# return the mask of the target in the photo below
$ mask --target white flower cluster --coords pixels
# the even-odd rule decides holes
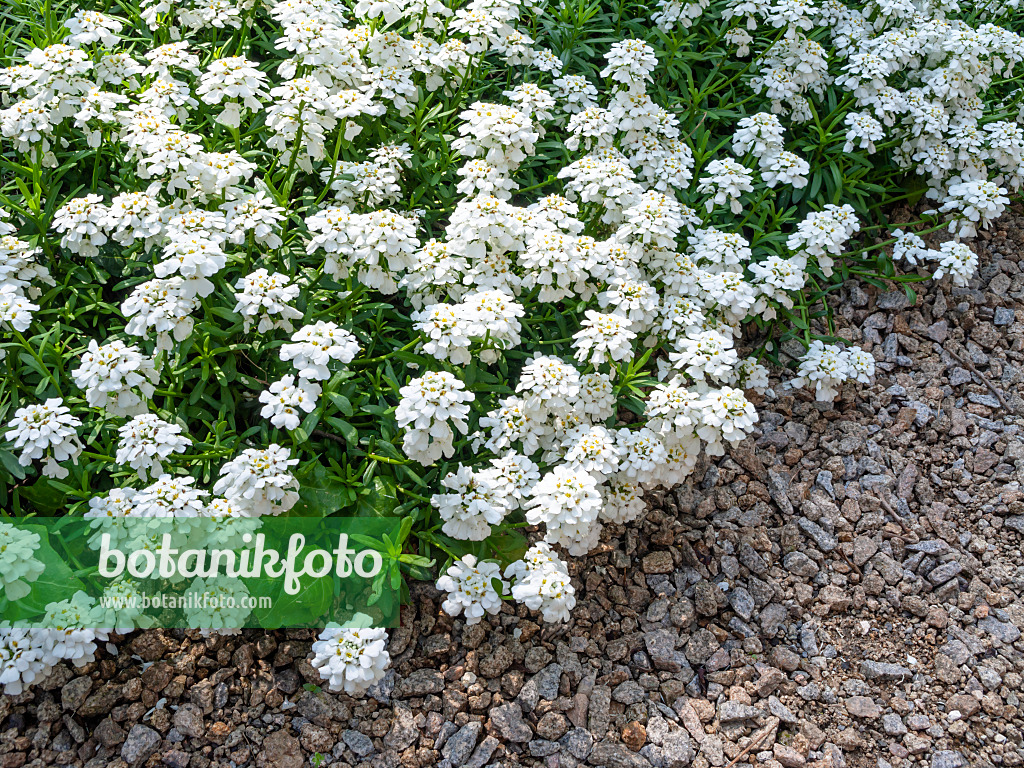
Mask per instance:
[[[45,680],[53,667],[62,661],[70,661],[75,667],[81,667],[94,660],[98,642],[107,641],[109,630],[96,628],[102,623],[102,610],[94,599],[79,590],[70,600],[47,604],[44,620],[52,628],[42,629],[11,627],[7,621],[0,625],[0,682],[3,686],[3,694],[18,695],[30,686]]]
[[[312,647],[313,657],[311,662],[332,691],[341,691],[353,696],[361,696],[383,677],[390,662],[390,656],[386,648],[386,633],[384,629],[364,628],[352,628],[329,626],[320,635]]]
[[[959,240],[952,240],[941,243],[938,249],[928,248],[924,240],[916,234],[898,229],[893,231],[893,256],[895,260],[903,260],[912,265],[916,265],[931,262],[935,264],[934,278],[939,279],[949,274],[955,286],[967,286],[977,270],[978,264],[978,257],[968,244]]]
[[[512,597],[532,610],[539,611],[545,621],[554,623],[569,621],[570,613],[576,602],[575,589],[571,583],[566,565],[546,543],[540,542],[529,549],[523,560],[512,563],[505,571],[505,578],[513,580]]]
[[[544,542],[539,542],[528,550],[524,558],[509,565],[502,576],[499,566],[492,562],[478,562],[474,556],[468,555],[452,563],[437,583],[437,588],[448,594],[441,608],[451,616],[465,615],[466,625],[478,624],[486,614],[496,615],[501,609],[502,596],[509,593],[508,579],[512,581],[511,594],[514,600],[541,614],[544,621],[554,623],[568,621],[575,602],[575,589],[571,583],[567,567],[550,545]]]
[[[292,343],[284,344],[280,350],[280,360],[293,363],[298,375],[286,375],[260,394],[259,401],[265,404],[260,414],[276,427],[290,431],[299,428],[303,413],[309,414],[315,410],[323,388],[318,382],[327,380],[332,376],[328,365],[333,361],[339,361],[345,364],[350,363],[361,349],[354,335],[332,322],[318,321],[313,324],[302,327],[291,336]],[[277,327],[291,327],[287,319],[289,307],[281,307],[278,311],[285,315],[285,319],[279,321]]]
[[[725,18],[743,17],[754,36],[740,30],[730,31],[742,57],[757,36],[776,41],[759,53],[759,72],[751,84],[772,101],[772,112],[800,123],[814,119],[811,101],[833,85],[847,92],[857,108],[845,114],[845,152],[877,153],[882,145],[892,147],[899,166],[925,177],[930,198],[940,201],[940,211],[950,214],[950,229],[959,238],[974,237],[978,226],[987,227],[1008,205],[1008,191],[1024,186],[1024,132],[1018,123],[985,116],[985,96],[1024,59],[1024,46],[1019,35],[986,20],[998,15],[1000,5],[980,14],[976,28],[960,18],[961,4],[940,2],[872,2],[857,6],[834,3],[767,3],[729,0]],[[935,275],[951,273],[960,285],[972,276],[974,268],[957,252]],[[736,153],[764,151],[764,141],[758,145],[740,143]],[[666,14],[658,23],[670,30],[674,17]]]
[[[866,383],[875,375],[875,362],[872,356],[860,348],[844,349],[815,340],[811,344],[805,356],[801,358],[797,376],[789,383],[793,386],[814,386],[816,401],[830,402],[838,396],[838,387],[845,381],[849,380]]]
[[[437,588],[449,593],[442,605],[442,609],[451,616],[465,615],[466,625],[478,624],[485,614],[495,614],[499,612],[502,604],[501,595],[507,593],[507,585],[501,577],[500,567],[497,563],[486,561],[480,562],[472,555],[466,555],[451,564],[436,584]],[[498,581],[500,592],[493,584]]]
[[[70,459],[76,463],[84,447],[76,431],[82,424],[81,420],[71,414],[60,398],[49,398],[42,404],[36,404],[17,409],[5,435],[6,440],[13,442],[14,448],[21,451],[18,462],[22,466],[29,466],[33,461],[45,458],[43,472],[47,477],[63,478],[68,476],[69,470],[60,463]]]
[[[104,409],[113,416],[136,416],[146,412],[145,400],[153,395],[159,375],[151,359],[144,356],[136,346],[128,346],[117,339],[100,347],[95,340],[90,340],[87,352],[83,353],[81,366],[72,374],[77,386],[85,391],[87,401],[92,407]]]
[[[34,555],[40,544],[40,538],[38,534],[18,528],[8,523],[0,523],[0,586],[6,599],[11,601],[18,600],[28,595],[31,591],[30,582],[35,581],[44,570],[44,565]]]

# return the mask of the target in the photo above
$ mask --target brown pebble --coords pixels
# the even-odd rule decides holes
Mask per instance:
[[[622,741],[630,750],[637,752],[643,747],[646,742],[646,731],[643,725],[636,721],[632,721],[625,726],[622,733]]]

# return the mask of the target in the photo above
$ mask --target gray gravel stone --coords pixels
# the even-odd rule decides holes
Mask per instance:
[[[521,707],[516,702],[510,702],[490,710],[490,724],[503,740],[522,743],[530,741],[533,736],[533,732],[529,725],[524,721]]]
[[[1013,643],[1021,637],[1021,633],[1019,629],[1010,622],[1003,622],[991,615],[978,622],[978,627],[988,633],[998,638],[1005,643]]]
[[[447,740],[441,751],[442,755],[454,766],[461,766],[471,755],[483,730],[483,724],[478,721],[471,721],[461,728]]]
[[[908,680],[913,677],[913,671],[906,667],[896,664],[866,660],[861,663],[860,670],[862,676],[868,680],[876,680],[886,682],[891,682],[903,680]]]
[[[371,739],[367,736],[356,730],[349,729],[342,732],[341,737],[345,745],[358,757],[366,757],[372,754],[375,750]]]
[[[588,759],[588,764],[605,768],[651,768],[651,763],[643,757],[629,750],[625,745],[615,742],[602,742],[594,745]]]
[[[931,760],[931,768],[965,768],[969,764],[960,752],[947,750],[933,752]]]
[[[148,759],[151,754],[156,750],[161,741],[160,733],[149,727],[141,724],[136,724],[130,730],[121,749],[121,758],[130,766],[140,765]]]
[[[822,527],[805,517],[800,517],[796,521],[801,530],[811,538],[822,551],[828,553],[833,551],[838,545],[838,541],[835,536],[825,531]]]

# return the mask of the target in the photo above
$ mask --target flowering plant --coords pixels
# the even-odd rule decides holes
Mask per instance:
[[[685,481],[701,452],[719,456],[756,427],[757,414],[746,394],[768,385],[765,362],[786,363],[774,350],[797,338],[808,352],[793,361],[795,384],[831,401],[845,380],[870,381],[874,357],[848,345],[834,331],[828,293],[845,279],[895,279],[908,285],[927,271],[897,274],[896,263],[935,264],[934,275],[965,284],[978,264],[969,244],[1024,182],[1020,92],[1012,68],[1024,58],[1024,43],[1010,24],[1016,0],[961,7],[957,0],[660,0],[571,10],[539,0],[151,0],[41,20],[6,7],[1,20],[15,30],[0,69],[0,504],[14,512],[175,516],[299,514],[395,515],[404,518],[395,570],[421,573],[431,559],[446,561],[447,609],[478,619],[499,605],[490,581],[503,565],[510,596],[550,620],[566,620],[575,599],[559,548],[573,556],[592,550],[604,525],[634,520],[647,490]],[[374,631],[330,630],[316,648],[333,683],[352,692],[365,691],[384,657]],[[885,212],[900,199],[937,201],[919,220],[891,233]],[[3,634],[3,658],[35,658],[21,634]],[[930,247],[923,237],[946,229],[952,239]],[[544,539],[528,551],[523,525]]]

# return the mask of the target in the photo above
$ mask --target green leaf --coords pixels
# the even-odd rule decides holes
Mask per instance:
[[[5,450],[0,450],[0,462],[9,473],[17,479],[24,479],[26,476],[24,469],[19,463],[17,457],[12,453]]]
[[[316,462],[296,476],[300,484],[299,494],[300,501],[289,514],[324,517],[334,514],[347,506],[350,500],[350,490],[347,485],[331,475],[324,466]]]
[[[17,493],[23,498],[29,501],[34,508],[40,513],[46,515],[55,513],[61,510],[64,506],[67,494],[53,485],[49,479],[43,477],[30,486],[17,488]]]
[[[525,554],[529,546],[528,541],[522,533],[515,529],[505,531],[493,534],[485,540],[485,544],[492,557],[500,562],[504,566],[521,559]]]

